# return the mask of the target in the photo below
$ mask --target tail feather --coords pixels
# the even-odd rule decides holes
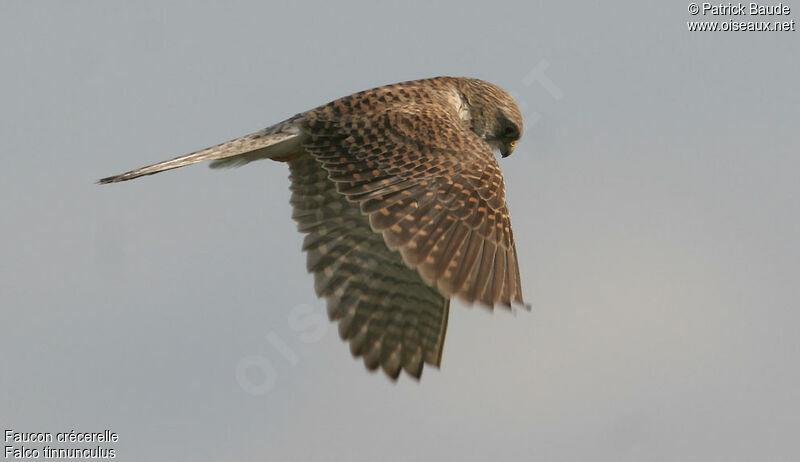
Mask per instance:
[[[197,163],[212,160],[212,168],[241,166],[254,160],[271,158],[279,158],[294,154],[302,149],[302,136],[295,122],[299,116],[295,116],[287,121],[245,136],[214,146],[198,151],[120,174],[100,179],[97,183],[104,184],[125,181],[152,174]]]

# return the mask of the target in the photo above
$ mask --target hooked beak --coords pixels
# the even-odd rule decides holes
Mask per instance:
[[[506,145],[501,148],[500,151],[502,157],[505,158],[511,155],[513,152],[516,145],[516,141],[512,141]]]

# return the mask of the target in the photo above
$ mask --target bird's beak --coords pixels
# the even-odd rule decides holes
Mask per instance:
[[[501,155],[504,159],[505,158],[511,155],[513,152],[516,145],[516,141],[514,141],[501,148],[500,151]]]

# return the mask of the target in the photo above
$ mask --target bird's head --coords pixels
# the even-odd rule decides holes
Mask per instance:
[[[477,79],[464,78],[460,80],[460,90],[466,100],[470,115],[472,130],[487,142],[491,148],[499,150],[503,157],[508,157],[513,151],[522,134],[523,125],[521,113],[515,101],[505,90],[491,83]]]

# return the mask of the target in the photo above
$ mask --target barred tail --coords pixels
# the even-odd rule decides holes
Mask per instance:
[[[302,152],[302,136],[296,122],[300,115],[283,122],[251,134],[211,147],[202,150],[116,175],[100,179],[97,183],[104,184],[125,181],[205,161],[214,161],[209,165],[213,168],[236,167],[258,159],[278,159]]]

